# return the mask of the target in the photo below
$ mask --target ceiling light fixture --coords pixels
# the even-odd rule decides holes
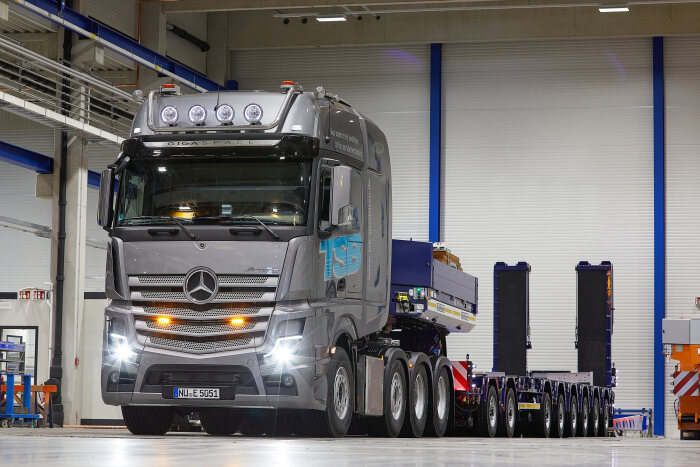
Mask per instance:
[[[603,13],[620,12],[630,12],[629,7],[625,6],[618,6],[614,7],[599,7],[599,12]]]
[[[341,14],[339,15],[332,15],[316,16],[315,19],[319,22],[342,22],[347,21],[347,19],[345,15]]]

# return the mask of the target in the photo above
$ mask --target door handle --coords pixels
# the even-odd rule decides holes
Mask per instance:
[[[346,282],[345,278],[342,278],[338,280],[337,286],[337,290],[340,291],[344,291],[346,287]]]

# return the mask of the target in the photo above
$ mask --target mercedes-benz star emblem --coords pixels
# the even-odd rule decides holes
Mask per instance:
[[[183,285],[185,296],[191,301],[197,304],[204,304],[209,302],[216,297],[218,290],[218,280],[216,274],[208,268],[195,268],[189,272],[185,278]]]

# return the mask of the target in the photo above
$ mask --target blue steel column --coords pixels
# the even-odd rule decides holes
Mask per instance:
[[[430,45],[430,121],[429,166],[429,241],[436,242],[441,240],[440,222],[441,216],[441,206],[440,202],[441,188],[441,143],[442,123],[441,116],[442,58],[441,54],[442,44],[435,43]]]
[[[653,356],[654,368],[653,372],[654,388],[654,435],[663,436],[664,432],[665,364],[662,341],[662,320],[665,316],[665,254],[666,250],[665,243],[665,121],[663,37],[653,37],[653,124],[654,146],[654,291],[654,337]]]

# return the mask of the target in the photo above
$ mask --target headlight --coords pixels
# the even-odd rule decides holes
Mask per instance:
[[[226,104],[221,104],[216,110],[216,117],[219,122],[224,124],[231,123],[233,120],[235,113],[233,109],[230,105]]]
[[[301,335],[297,336],[293,336],[278,338],[273,348],[268,354],[265,354],[265,364],[275,364],[282,365],[288,363],[296,353],[300,350],[302,337]]]
[[[244,118],[249,122],[253,124],[260,122],[263,113],[262,109],[259,105],[255,104],[249,104],[244,110]]]
[[[169,125],[175,124],[178,120],[178,112],[176,108],[172,106],[167,106],[162,109],[161,114],[161,120],[165,123]]]
[[[189,118],[192,123],[196,124],[200,124],[204,122],[206,118],[206,110],[203,106],[199,105],[195,105],[190,108],[188,114]]]
[[[137,355],[129,346],[126,336],[113,333],[108,334],[108,348],[110,356],[119,362],[131,362],[135,361]]]

